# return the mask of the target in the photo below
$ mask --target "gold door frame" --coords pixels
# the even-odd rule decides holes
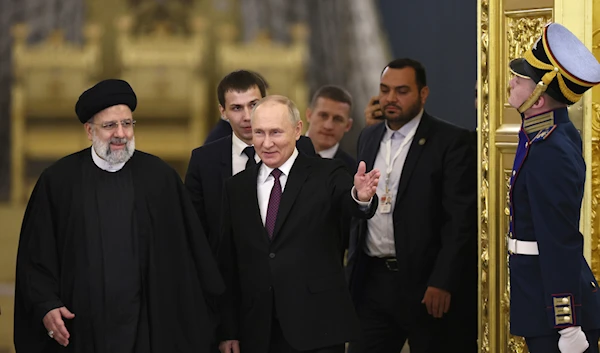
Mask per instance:
[[[512,168],[512,161],[516,148],[520,119],[516,111],[507,105],[508,61],[530,47],[540,34],[541,27],[550,20],[563,24],[581,39],[599,58],[600,50],[600,0],[480,0],[478,4],[478,155],[480,163],[478,174],[480,195],[480,222],[479,226],[480,246],[479,320],[480,324],[479,341],[480,352],[527,352],[523,339],[509,334],[509,310],[510,300],[505,236],[508,228],[508,211],[507,207],[508,181]],[[600,217],[596,216],[600,209],[600,87],[595,87],[591,93],[586,93],[581,101],[569,109],[572,120],[581,132],[584,143],[584,157],[588,166],[580,227],[585,239],[585,257],[590,262],[597,279],[600,274]]]

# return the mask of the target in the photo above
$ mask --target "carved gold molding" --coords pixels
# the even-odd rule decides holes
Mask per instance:
[[[489,0],[481,0],[478,10],[480,65],[478,75],[478,113],[479,149],[478,153],[481,163],[478,169],[478,184],[480,192],[479,208],[480,212],[480,219],[479,230],[480,238],[479,251],[480,257],[479,300],[480,304],[479,315],[480,320],[479,339],[480,351],[484,353],[490,352],[490,291],[489,280],[490,276],[489,269],[489,233],[488,229],[489,219],[489,210],[488,206],[489,190],[489,148],[490,144],[489,133],[489,85],[488,62],[487,58],[489,41]]]
[[[592,197],[591,201],[592,205],[591,210],[591,235],[591,264],[592,270],[596,278],[600,278],[600,225],[597,216],[597,212],[600,205],[600,104],[594,102],[592,105],[593,109],[592,130],[592,161],[591,165],[592,171],[592,176],[591,180],[592,188]]]
[[[521,56],[523,52],[531,47],[541,32],[543,26],[552,19],[553,12],[551,8],[517,11],[503,11],[504,0],[480,0],[478,9],[479,45],[480,64],[478,75],[478,115],[479,141],[478,148],[480,167],[478,172],[480,196],[480,327],[479,340],[480,352],[499,352],[522,353],[527,351],[524,339],[509,334],[510,288],[508,266],[505,238],[508,230],[508,182],[517,141],[518,121],[505,120],[504,112],[507,95],[506,87],[509,77],[507,67],[509,60]]]
[[[600,278],[600,219],[597,217],[600,206],[600,103],[598,103],[598,93],[599,87],[594,87],[592,91],[594,102],[592,103],[591,136],[591,203],[590,220],[591,268],[596,278]],[[592,32],[592,50],[597,59],[600,53],[600,42],[598,39],[600,32],[600,27]],[[594,12],[594,17],[600,16],[600,12],[596,8]]]
[[[509,11],[505,12],[506,20],[506,32],[508,44],[508,53],[507,57],[509,61],[517,57],[521,57],[523,53],[532,47],[541,34],[541,28],[552,20],[552,8],[542,9],[519,11]]]
[[[516,58],[522,57],[523,54],[532,47],[540,35],[543,27],[553,19],[553,8],[547,8],[545,9],[526,10],[516,11],[505,11],[506,42],[508,42],[506,55],[507,63]],[[506,85],[510,79],[510,71],[505,69],[506,75],[504,84]],[[503,102],[507,102],[508,95],[505,95]]]

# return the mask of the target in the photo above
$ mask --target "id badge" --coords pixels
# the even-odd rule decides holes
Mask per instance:
[[[381,203],[379,207],[379,209],[382,214],[386,214],[391,212],[392,207],[392,198],[390,195],[386,194],[381,197]]]

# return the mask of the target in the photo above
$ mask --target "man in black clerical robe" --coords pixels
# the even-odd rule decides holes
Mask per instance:
[[[213,339],[215,325],[211,303],[224,289],[223,282],[192,204],[178,174],[158,157],[135,150],[133,111],[137,103],[135,94],[127,82],[119,80],[107,80],[99,83],[82,94],[77,102],[76,112],[93,146],[63,158],[44,171],[37,182],[25,212],[18,248],[15,298],[14,341],[17,353],[74,352],[78,353],[205,352]]]

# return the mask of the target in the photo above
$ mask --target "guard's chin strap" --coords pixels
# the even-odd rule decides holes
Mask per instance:
[[[548,86],[552,81],[559,73],[559,68],[555,67],[550,71],[546,72],[539,82],[537,83],[536,87],[530,96],[518,109],[519,113],[523,113],[534,105],[542,94],[547,90]]]
[[[541,80],[536,86],[536,87],[532,93],[526,101],[524,101],[518,109],[518,113],[523,113],[532,107],[538,100],[542,94],[546,91],[547,87]]]

